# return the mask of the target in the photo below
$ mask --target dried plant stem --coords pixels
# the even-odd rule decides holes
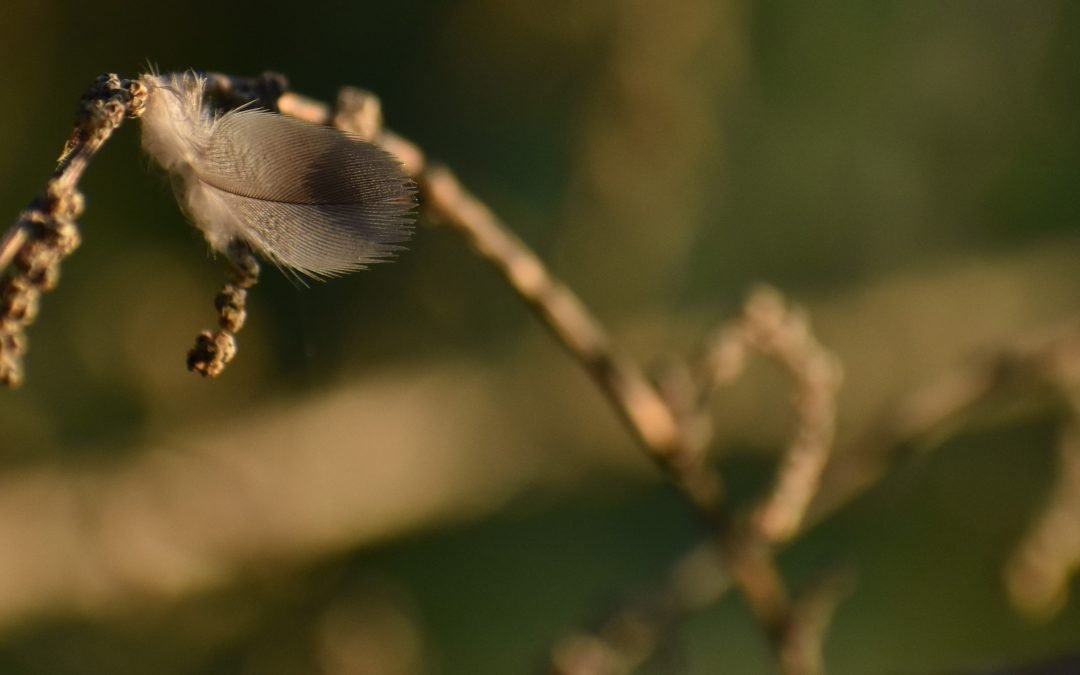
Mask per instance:
[[[187,358],[188,369],[204,376],[217,377],[236,354],[235,334],[242,328],[247,316],[246,308],[247,290],[257,283],[260,269],[257,259],[248,245],[234,240],[227,249],[227,261],[229,265],[228,281],[215,298],[215,307],[218,313],[219,330],[213,331],[202,331]]]
[[[1043,507],[1014,551],[1003,571],[1005,586],[1013,605],[1031,616],[1050,616],[1058,612],[1067,602],[1070,580],[1080,569],[1080,354],[1064,355],[1060,354],[1044,363],[1043,376],[1066,403],[1068,412],[1060,433],[1054,486]]]
[[[533,308],[562,344],[583,366],[606,394],[645,447],[661,462],[694,463],[694,459],[679,457],[685,445],[676,417],[637,365],[615,353],[608,336],[575,294],[550,274],[538,258],[518,239],[511,234],[486,206],[466,191],[453,174],[445,168],[430,168],[423,173],[421,181],[426,206],[438,215],[443,223],[462,235],[478,255],[492,264],[514,290]],[[699,483],[688,476],[685,480],[695,495],[695,502],[708,509],[721,498],[719,485]],[[674,472],[684,475],[690,467],[680,467]]]
[[[989,401],[1007,399],[1048,383],[1067,394],[1080,378],[1080,324],[1034,335],[979,358],[967,362],[916,389],[891,408],[891,414],[872,424],[825,469],[817,496],[794,536],[805,533],[885,478],[900,447],[939,441],[962,420]],[[574,643],[561,642],[555,658],[592,667],[564,671],[578,675],[612,675],[631,672],[633,668],[621,669],[627,662],[644,663],[660,640],[688,615],[723,598],[732,586],[722,583],[688,585],[682,576],[671,574],[648,596],[668,599],[659,612],[657,603],[640,601],[613,612],[591,636],[592,643],[577,636]],[[1080,467],[1076,430],[1070,425],[1065,430],[1060,450],[1062,467],[1057,491],[1006,569],[1006,579],[1017,605],[1036,611],[1052,610],[1060,603],[1062,584],[1077,562],[1073,533],[1076,512]],[[824,604],[825,612],[805,612],[797,607],[806,599],[795,600],[780,644],[782,666],[795,673],[810,667],[783,665],[794,654],[803,653],[802,664],[811,664],[819,646],[805,637],[822,637],[831,606]],[[715,542],[705,541],[684,555],[675,569],[696,569],[695,579],[723,579],[728,572],[728,561],[715,553]],[[639,627],[635,635],[649,635],[649,641],[626,644],[613,631],[624,613],[632,613]],[[606,659],[594,658],[601,650],[598,645],[611,652]],[[569,649],[589,649],[593,658]],[[818,626],[801,626],[809,618]]]
[[[769,541],[784,541],[795,534],[819,486],[820,479],[832,451],[835,430],[836,398],[842,378],[839,360],[815,339],[804,311],[788,306],[777,290],[765,287],[751,294],[741,315],[718,331],[706,349],[704,362],[698,370],[703,375],[701,408],[706,408],[711,394],[719,387],[735,380],[745,368],[750,353],[757,353],[777,363],[790,376],[794,391],[793,400],[797,418],[796,430],[781,460],[773,488],[753,514],[752,523],[763,538]]]
[[[823,656],[823,648],[826,635],[837,607],[854,590],[854,574],[844,569],[827,574],[795,599],[780,649],[780,669],[786,675],[822,675],[825,671]]]
[[[1044,508],[1016,548],[1004,570],[1005,586],[1014,605],[1031,615],[1047,616],[1057,612],[1065,603],[1072,574],[1080,567],[1080,458],[1080,427],[1074,415],[1062,431],[1058,449],[1058,468],[1055,486]]]
[[[83,209],[83,197],[76,187],[91,159],[126,117],[139,117],[145,105],[146,91],[139,81],[120,79],[116,74],[104,74],[83,95],[78,106],[74,130],[65,145],[56,169],[43,194],[34,199],[0,243],[0,271],[15,263],[0,286],[0,383],[11,388],[22,382],[22,360],[26,347],[25,330],[36,316],[40,295],[54,288],[58,282],[60,262],[80,244],[80,236],[76,222]]]

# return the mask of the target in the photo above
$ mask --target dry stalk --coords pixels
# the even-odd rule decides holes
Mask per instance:
[[[1078,361],[1067,358],[1056,358],[1048,363],[1045,375],[1068,405],[1069,413],[1060,433],[1055,483],[1044,507],[1014,551],[1003,572],[1004,583],[1012,603],[1027,614],[1046,617],[1056,614],[1066,603],[1070,581],[1080,568],[1080,374],[1077,370]]]
[[[1059,445],[1057,482],[1044,508],[1015,550],[1004,570],[1005,586],[1014,605],[1029,614],[1046,616],[1056,613],[1065,603],[1070,578],[1080,567],[1080,430],[1075,417],[1065,427]]]
[[[779,659],[781,670],[786,675],[822,675],[825,671],[823,655],[823,647],[828,630],[837,607],[854,589],[854,574],[844,569],[826,575],[795,599],[781,646]]]
[[[1049,332],[1043,331],[962,364],[909,393],[892,408],[890,414],[872,424],[825,469],[819,491],[797,535],[803,534],[877,484],[890,470],[901,448],[922,443],[937,443],[960,426],[960,422],[988,403],[1025,395],[1048,382],[1073,392],[1078,379],[1080,359],[1080,322]],[[1036,599],[1050,599],[1052,604],[1037,604],[1042,613],[1059,605],[1063,596],[1056,594],[1076,566],[1075,548],[1061,543],[1073,541],[1077,526],[1076,496],[1077,472],[1075,421],[1070,421],[1061,445],[1062,478],[1045,512],[1018,550],[1018,556],[1038,545],[1038,554],[1019,567],[1017,555],[1005,574],[1011,589],[1019,588],[1020,606],[1031,606]],[[651,632],[663,636],[688,615],[722,599],[731,588],[727,585],[697,585],[694,593],[680,593],[675,589],[687,587],[670,578],[663,580],[654,594],[677,599],[664,613],[637,612],[651,620]],[[721,578],[726,572],[726,561],[714,554],[714,543],[707,540],[685,554],[679,566],[699,568],[698,578]],[[634,655],[636,664],[649,658],[642,643],[627,647],[608,641],[608,649]],[[597,675],[630,671],[598,669],[584,672]],[[1058,536],[1066,529],[1071,533],[1064,540]],[[593,637],[603,637],[602,629]],[[1045,537],[1052,528],[1053,536]]]
[[[751,517],[752,525],[765,540],[774,542],[787,540],[797,532],[809,505],[816,493],[833,445],[836,415],[836,397],[842,378],[842,371],[837,358],[820,344],[813,335],[804,311],[787,305],[778,291],[764,287],[751,294],[740,317],[721,328],[709,343],[700,372],[704,379],[702,390],[707,394],[735,380],[743,371],[750,354],[756,353],[778,364],[792,380],[797,425],[780,463],[773,488]]]
[[[769,543],[785,541],[796,532],[815,493],[832,447],[835,422],[835,398],[841,377],[838,360],[814,339],[804,312],[788,306],[777,291],[763,287],[750,295],[741,314],[718,330],[708,342],[701,363],[695,368],[682,367],[682,362],[668,363],[660,378],[660,390],[684,429],[693,430],[696,447],[708,447],[713,433],[708,421],[708,404],[720,386],[732,383],[743,373],[751,355],[758,354],[779,364],[793,381],[798,425],[781,462],[774,487],[746,524],[734,523],[720,530],[720,534],[690,551],[651,593],[611,613],[592,634],[577,634],[558,643],[552,654],[553,672],[595,675],[628,674],[647,660],[661,640],[685,616],[718,600],[734,584],[742,590],[772,641],[784,672],[810,673],[824,635],[829,612],[811,612],[819,603],[788,603],[781,578],[771,576],[775,571]],[[770,589],[754,597],[755,589]]]
[[[824,470],[819,491],[795,536],[801,535],[885,478],[902,447],[938,443],[960,427],[963,421],[988,403],[1023,396],[1050,383],[1074,407],[1076,384],[1080,379],[1080,322],[1051,331],[1041,331],[962,364],[911,392],[890,409],[890,414],[872,424]],[[584,675],[612,675],[631,672],[649,658],[662,636],[669,633],[687,616],[721,600],[731,588],[729,583],[686,584],[684,575],[670,574],[646,598],[613,612],[594,632],[561,642],[554,654],[555,664],[581,664],[577,670],[563,670]],[[1061,606],[1065,585],[1080,561],[1075,535],[1080,521],[1080,439],[1074,412],[1061,443],[1059,482],[1045,510],[1018,549],[1006,571],[1007,584],[1018,606],[1045,613]],[[714,541],[705,541],[686,553],[674,569],[695,569],[694,578],[722,580],[729,573],[727,561],[717,553]],[[722,340],[714,345],[727,345],[729,351],[712,349],[714,365],[728,380],[741,372],[747,352],[737,341]],[[780,652],[812,654],[812,650],[794,649],[790,625],[798,626],[802,600],[794,601],[789,615],[792,620],[780,644]],[[623,615],[633,616],[639,627],[635,634],[649,636],[650,640],[626,641],[617,630]],[[804,644],[820,644],[819,640],[798,640]],[[664,604],[654,598],[667,598]]]
[[[75,126],[65,145],[57,166],[43,193],[34,199],[0,241],[0,271],[13,264],[0,286],[0,383],[9,387],[19,386],[23,378],[23,359],[26,349],[26,329],[36,317],[41,294],[54,289],[59,281],[60,262],[78,247],[81,238],[76,221],[83,209],[83,197],[76,187],[90,161],[123,120],[140,116],[145,105],[146,91],[139,81],[120,79],[116,74],[104,74],[83,94],[77,108]]]
[[[257,283],[260,268],[257,259],[247,244],[236,241],[229,245],[226,255],[229,266],[228,281],[215,297],[215,307],[218,313],[219,328],[215,331],[202,330],[187,358],[187,369],[205,376],[214,377],[219,375],[236,354],[235,334],[242,328],[247,316],[246,308],[247,290]]]

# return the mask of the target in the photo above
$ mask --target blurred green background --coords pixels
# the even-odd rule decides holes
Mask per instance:
[[[396,263],[304,289],[268,267],[253,295],[237,359],[218,381],[203,381],[183,370],[184,356],[198,330],[210,326],[222,270],[138,148],[137,124],[130,124],[97,157],[85,180],[84,240],[31,330],[26,386],[0,398],[0,673],[366,673],[510,673],[539,671],[550,645],[648,584],[704,534],[692,511],[653,472],[599,395],[504,284],[449,231],[424,224]],[[912,387],[970,354],[1073,316],[1080,300],[1080,40],[1080,4],[1048,1],[721,2],[717,0],[470,0],[370,2],[158,3],[5,0],[0,6],[0,212],[12,221],[49,176],[81,93],[100,72],[200,69],[243,75],[279,70],[297,91],[330,102],[343,84],[379,93],[388,125],[449,166],[578,292],[630,354],[644,361],[690,349],[758,282],[772,283],[809,309],[819,335],[846,365],[840,420],[841,445]],[[1022,417],[958,434],[933,454],[916,459],[784,553],[780,562],[796,586],[839,563],[858,569],[858,590],[840,609],[825,652],[832,673],[939,673],[1080,651],[1080,601],[1042,618],[1024,617],[1008,605],[999,572],[1053,484],[1058,415],[1044,407]],[[762,367],[718,404],[718,456],[734,494],[748,499],[760,488],[791,419],[783,379]],[[646,670],[653,673],[771,673],[767,643],[736,597],[697,614]]]

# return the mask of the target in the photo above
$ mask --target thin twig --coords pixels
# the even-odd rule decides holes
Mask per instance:
[[[215,331],[202,331],[187,358],[188,369],[208,377],[217,377],[236,354],[235,334],[241,329],[246,320],[246,309],[247,291],[258,282],[260,268],[257,260],[249,245],[235,240],[228,247],[226,255],[229,266],[228,281],[215,297],[215,307],[218,313],[219,328]]]
[[[465,190],[455,176],[446,168],[428,168],[422,176],[421,184],[426,206],[442,217],[442,221],[464,237],[477,254],[492,264],[514,290],[533,308],[562,344],[587,370],[641,441],[659,462],[677,465],[673,470],[678,474],[687,474],[697,458],[680,457],[684,444],[677,422],[663,399],[636,364],[616,353],[607,334],[574,293],[551,275],[539,259],[518,239],[512,235],[487,207]],[[687,479],[697,505],[711,510],[721,498],[720,484],[704,484]]]
[[[1056,474],[1056,484],[1044,508],[1014,552],[1004,570],[1005,585],[1012,603],[1029,614],[1046,616],[1054,613],[1064,605],[1071,576],[1080,566],[1080,431],[1074,418],[1066,425],[1059,443],[1058,470]]]
[[[780,668],[785,675],[820,675],[825,672],[823,653],[823,647],[826,635],[837,607],[854,590],[854,575],[850,570],[842,569],[825,575],[794,600],[780,653]]]
[[[702,408],[707,408],[708,398],[720,385],[729,384],[741,374],[747,362],[748,353],[755,352],[777,363],[789,376],[793,385],[793,401],[797,418],[796,430],[780,462],[773,489],[757,508],[752,518],[753,525],[767,541],[783,541],[794,536],[818,488],[821,476],[831,453],[835,431],[836,397],[842,377],[838,359],[815,339],[804,312],[788,305],[776,290],[766,287],[752,293],[739,317],[718,331],[706,349],[704,362],[698,370],[704,379],[700,386],[703,393]]]
[[[58,161],[58,165],[42,194],[36,197],[0,241],[0,271],[15,263],[0,285],[0,383],[11,388],[22,382],[22,358],[26,349],[25,331],[36,316],[40,295],[54,288],[58,282],[60,262],[80,244],[80,236],[76,220],[83,210],[83,197],[76,187],[90,161],[124,119],[141,115],[146,100],[146,90],[138,80],[122,80],[116,74],[104,74],[83,94],[77,109],[75,126]]]
[[[1060,610],[1066,602],[1070,579],[1080,568],[1080,379],[1075,360],[1056,359],[1054,363],[1057,367],[1047,374],[1068,406],[1068,415],[1060,433],[1055,484],[1044,506],[1005,566],[1003,575],[1006,588],[1013,605],[1030,615],[1049,616]]]
[[[931,441],[939,442],[965,418],[989,402],[1019,395],[1050,382],[1060,386],[1061,379],[1074,383],[1080,378],[1080,322],[1049,332],[1041,332],[964,363],[916,389],[890,408],[891,414],[869,425],[853,444],[839,452],[824,473],[818,495],[796,535],[804,534],[878,483],[886,475],[903,447]],[[647,596],[669,598],[663,612],[651,611],[652,604],[640,602],[613,612],[608,621],[617,625],[621,612],[630,612],[648,627],[639,628],[640,635],[661,636],[644,643],[627,644],[608,638],[607,621],[592,636],[592,641],[581,639],[576,643],[583,646],[602,644],[614,654],[608,660],[584,659],[580,662],[596,665],[596,669],[575,671],[576,675],[615,675],[632,671],[619,669],[610,664],[645,663],[658,643],[689,615],[721,600],[731,588],[729,584],[685,584],[675,575],[669,575]],[[1063,482],[1074,487],[1057,489],[1068,497],[1051,498],[1046,520],[1029,535],[1032,541],[1054,545],[1053,588],[1060,588],[1072,564],[1061,562],[1076,559],[1061,552],[1074,550],[1057,535],[1050,540],[1043,536],[1042,528],[1049,522],[1057,532],[1062,525],[1074,533],[1076,525],[1075,515],[1067,523],[1059,517],[1067,510],[1075,514],[1076,459],[1071,431],[1067,431],[1062,443]],[[726,560],[716,554],[715,542],[708,539],[687,552],[674,568],[697,569],[696,579],[722,579],[728,572]],[[1031,601],[1037,594],[1025,586],[1023,595]],[[1047,557],[1043,549],[1036,558],[1042,565]],[[1051,592],[1039,597],[1061,600]],[[1020,571],[1012,567],[1006,573],[1014,576]],[[678,592],[689,587],[693,592]],[[1039,605],[1044,610],[1054,605]]]
[[[963,419],[988,401],[1025,391],[1049,380],[1076,381],[1080,354],[1080,325],[1070,325],[1056,331],[1035,335],[963,364],[915,390],[891,408],[891,414],[873,424],[826,469],[818,496],[797,534],[807,531],[885,477],[899,448],[922,441],[939,441]],[[653,603],[636,603],[616,611],[587,639],[579,635],[573,643],[559,643],[563,650],[557,654],[573,662],[593,665],[593,670],[583,668],[574,672],[602,675],[630,672],[633,665],[645,662],[657,644],[688,615],[721,599],[731,587],[727,585],[697,585],[697,594],[677,594],[674,577],[667,578],[647,596],[670,598],[663,611],[652,611]],[[678,565],[698,567],[700,578],[720,578],[727,573],[726,561],[715,553],[715,542],[706,540],[686,554]],[[623,612],[634,615],[639,624],[648,624],[635,634],[652,636],[649,641],[628,643],[612,639],[608,625],[617,626]],[[731,378],[742,368],[742,348],[727,352]],[[583,651],[578,653],[568,647],[576,643]],[[609,651],[606,660],[595,656]]]

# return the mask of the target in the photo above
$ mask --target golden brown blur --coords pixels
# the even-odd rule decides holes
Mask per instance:
[[[50,176],[80,95],[101,72],[205,70],[236,76],[283,72],[293,92],[333,105],[342,86],[359,86],[380,96],[386,127],[423,150],[421,225],[396,263],[305,287],[267,264],[249,296],[237,357],[217,380],[187,373],[183,360],[198,330],[212,326],[224,272],[139,149],[138,121],[127,121],[94,159],[79,187],[86,197],[81,240],[30,329],[24,386],[0,393],[0,675],[136,674],[175,675],[398,675],[542,673],[987,673],[1080,657],[1080,123],[1080,5],[1062,0],[820,2],[693,0],[396,0],[392,2],[153,3],[5,0],[0,6],[0,224],[12,224]]]

